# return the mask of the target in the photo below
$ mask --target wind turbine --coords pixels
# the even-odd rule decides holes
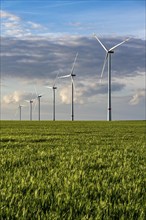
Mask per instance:
[[[20,105],[20,103],[18,107],[19,109],[19,118],[21,122],[21,113],[22,107],[25,105]]]
[[[40,122],[40,99],[42,96],[43,95],[39,95],[37,96],[38,100],[38,119]]]
[[[56,83],[57,77],[58,79],[59,72],[58,72],[52,87],[48,86],[46,87],[53,90],[53,121],[55,121],[55,92],[57,88],[55,85]]]
[[[34,98],[38,100],[38,119],[40,122],[40,101],[41,97],[45,94],[38,94],[36,87],[34,87],[36,95],[36,98]],[[35,103],[34,110],[36,106],[36,105]]]
[[[21,114],[22,116],[21,111],[23,106],[24,108],[24,105],[20,105],[20,103],[15,113],[14,119],[15,118],[16,118],[19,111],[19,119],[21,122]]]
[[[72,96],[71,103],[71,117],[73,122],[74,120],[74,78],[76,75],[74,73],[74,69],[75,65],[78,55],[78,54],[77,52],[72,66],[72,68],[70,74],[58,77],[59,78],[66,78],[71,77],[71,87],[72,91],[71,92]]]
[[[107,59],[108,61],[108,102],[107,117],[107,121],[111,121],[112,119],[112,115],[111,100],[111,54],[115,53],[114,52],[114,49],[121,45],[130,39],[131,38],[128,38],[120,43],[109,49],[108,50],[94,33],[93,35],[103,48],[106,52],[105,58],[104,61],[102,70],[101,74],[101,78],[102,78],[106,63]]]
[[[30,103],[30,120],[32,120],[32,109],[33,99],[29,99],[31,100],[25,100],[25,101]]]

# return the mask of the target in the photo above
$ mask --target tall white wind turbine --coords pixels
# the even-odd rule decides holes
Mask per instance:
[[[70,97],[72,97],[71,102],[71,118],[73,122],[74,120],[74,78],[76,75],[74,73],[74,69],[75,65],[78,55],[78,54],[77,52],[72,66],[72,68],[70,74],[58,77],[59,78],[66,78],[70,77],[71,79],[71,87],[72,91],[71,89],[72,96]]]
[[[24,105],[20,105],[19,103],[19,107],[18,105],[16,112],[15,113],[14,119],[16,117],[19,112],[19,119],[21,122],[22,116],[22,107],[24,107]]]
[[[55,115],[55,92],[57,88],[56,85],[56,81],[58,77],[59,73],[60,72],[58,72],[52,87],[48,86],[46,87],[53,90],[53,120],[54,122],[56,118]]]
[[[41,97],[45,94],[39,94],[37,91],[36,87],[34,86],[35,91],[36,95],[36,98],[34,98],[38,100],[38,119],[40,122],[40,109],[41,111],[40,102]],[[36,102],[34,108],[34,110],[36,106]]]
[[[106,52],[106,53],[103,66],[101,74],[101,79],[105,68],[106,62],[108,59],[108,102],[107,117],[107,121],[111,121],[112,119],[112,115],[111,100],[111,54],[115,53],[114,52],[114,49],[121,45],[130,39],[131,38],[128,38],[120,43],[109,49],[108,50],[94,33],[93,35],[103,48]]]
[[[19,110],[19,118],[21,122],[21,118],[22,114],[21,115],[23,105],[18,104],[20,105],[18,106]]]
[[[29,99],[31,100],[25,100],[25,101],[30,103],[30,120],[32,120],[32,111],[33,99]]]
[[[40,122],[40,99],[42,96],[40,93],[37,97],[38,101],[38,119]]]

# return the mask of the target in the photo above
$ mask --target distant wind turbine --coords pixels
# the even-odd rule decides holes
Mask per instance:
[[[55,92],[57,88],[55,85],[56,83],[57,77],[58,79],[59,72],[58,72],[52,87],[48,86],[46,87],[53,90],[53,120],[54,122],[56,118],[55,115]]]
[[[41,97],[45,94],[38,94],[35,86],[36,96],[36,97],[38,101],[38,119],[40,122],[40,101]]]
[[[39,95],[37,96],[38,100],[38,119],[40,122],[40,99],[42,96],[43,95]]]
[[[19,118],[21,122],[21,113],[22,107],[25,105],[20,105],[20,103],[18,107],[19,109]]]
[[[32,111],[33,99],[29,99],[31,100],[24,100],[29,103],[30,103],[30,120],[32,120]]]
[[[78,55],[78,54],[77,52],[72,66],[72,68],[70,74],[58,77],[59,78],[66,78],[71,77],[71,84],[72,92],[71,90],[72,94],[71,107],[71,118],[73,122],[74,120],[74,78],[76,75],[74,73],[74,69],[75,65]]]
[[[112,115],[111,100],[111,54],[115,53],[114,52],[114,49],[121,45],[130,39],[131,38],[128,38],[120,43],[109,49],[108,50],[94,33],[93,35],[103,48],[106,52],[105,58],[104,61],[102,70],[101,74],[101,78],[102,78],[106,63],[107,59],[108,61],[108,102],[107,117],[107,121],[111,121],[112,119]]]

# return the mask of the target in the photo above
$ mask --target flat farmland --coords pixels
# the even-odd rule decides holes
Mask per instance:
[[[1,144],[0,148],[1,172],[1,220],[8,219],[31,220],[35,219],[46,220],[115,220],[119,220],[144,220],[146,208],[145,202],[146,172],[145,168],[146,156],[146,140],[145,135],[146,129],[146,125],[145,121],[114,121],[110,122],[100,121],[76,121],[72,122],[68,121],[1,121]]]

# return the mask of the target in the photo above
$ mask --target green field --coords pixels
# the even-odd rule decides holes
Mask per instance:
[[[95,121],[91,122],[83,121],[76,121],[72,122],[58,121],[54,122],[50,121],[1,121],[1,159],[1,220],[9,219],[28,220],[38,219],[43,220],[116,220],[142,220],[146,219],[145,213],[146,209],[145,191],[146,185],[146,171],[144,167],[146,160],[146,141],[145,137],[146,125],[145,121],[124,121],[102,122]]]

